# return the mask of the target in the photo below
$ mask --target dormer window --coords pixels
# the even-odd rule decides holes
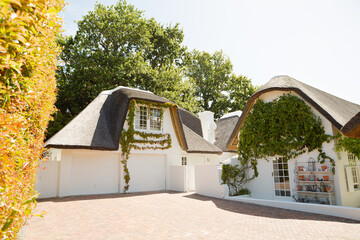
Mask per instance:
[[[161,112],[160,108],[151,107],[143,106],[138,106],[140,107],[136,107],[135,114],[135,130],[150,131],[154,131],[158,132],[162,130],[161,121]]]

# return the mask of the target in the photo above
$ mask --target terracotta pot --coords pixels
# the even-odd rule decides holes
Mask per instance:
[[[315,181],[319,181],[317,177],[316,176]]]
[[[321,166],[323,172],[324,171],[327,169],[327,166]]]
[[[303,166],[298,166],[298,171],[303,171]]]
[[[309,181],[309,179],[310,178],[306,177],[306,181]]]
[[[297,186],[297,190],[300,191],[301,191],[301,186]]]
[[[299,180],[302,180],[300,181],[304,180],[304,176],[299,176]]]
[[[323,177],[324,181],[328,181],[329,180],[329,176],[325,176]]]
[[[331,187],[326,187],[326,192],[330,192],[331,191]]]

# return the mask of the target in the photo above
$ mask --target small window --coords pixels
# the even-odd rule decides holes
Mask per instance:
[[[187,157],[182,157],[182,165],[187,165]]]
[[[161,110],[158,108],[152,108],[148,109],[148,107],[144,106],[140,106],[136,108],[135,115],[135,119],[134,126],[136,130],[155,131],[161,131]]]

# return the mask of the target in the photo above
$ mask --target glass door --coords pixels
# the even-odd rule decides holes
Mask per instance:
[[[289,174],[287,161],[286,163],[283,158],[278,158],[273,161],[273,172],[274,182],[275,196],[284,197],[291,197],[290,190]]]

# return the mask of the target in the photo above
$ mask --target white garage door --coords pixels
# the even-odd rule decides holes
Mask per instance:
[[[88,151],[90,152],[73,152],[71,175],[71,194],[74,195],[100,194],[111,193],[118,193],[118,154],[114,154],[103,152]]]
[[[161,190],[165,190],[165,155],[153,155],[131,154],[128,162],[128,166],[130,174],[130,185],[129,192],[154,191]]]
[[[39,166],[39,168],[37,174],[36,190],[40,193],[39,198],[44,198],[55,197],[57,196],[58,184],[58,172],[59,162],[57,161],[48,161],[44,164],[41,160]]]

